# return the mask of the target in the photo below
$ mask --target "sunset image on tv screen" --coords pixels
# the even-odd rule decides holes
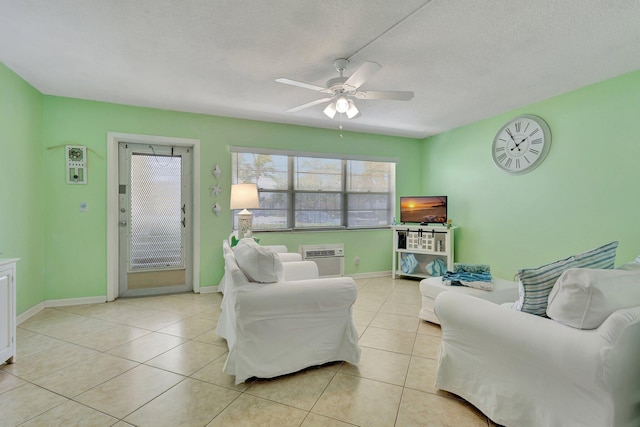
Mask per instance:
[[[401,197],[401,222],[432,223],[445,223],[447,220],[447,197]]]

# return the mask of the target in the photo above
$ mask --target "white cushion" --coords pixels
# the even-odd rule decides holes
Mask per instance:
[[[606,269],[571,268],[565,271],[556,282],[549,296],[547,314],[551,319],[578,329],[596,329],[614,312],[622,308],[628,308],[640,305],[640,272]]]
[[[284,271],[281,258],[273,249],[261,246],[251,238],[242,238],[234,248],[234,253],[236,262],[249,281],[263,283],[272,283],[282,281],[284,276]]]

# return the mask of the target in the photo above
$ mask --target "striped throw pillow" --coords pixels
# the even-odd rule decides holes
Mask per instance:
[[[618,242],[616,241],[577,255],[573,256],[533,269],[523,269],[518,271],[519,285],[519,299],[513,307],[517,310],[540,316],[546,316],[546,312],[549,295],[555,283],[564,271],[570,268],[613,269]]]

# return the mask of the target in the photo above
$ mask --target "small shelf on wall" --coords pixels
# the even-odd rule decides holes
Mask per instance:
[[[399,276],[405,276],[419,278],[427,278],[432,276],[427,272],[427,265],[439,258],[448,270],[453,270],[454,251],[453,242],[454,227],[448,228],[444,226],[402,225],[392,226],[393,236],[392,278]]]

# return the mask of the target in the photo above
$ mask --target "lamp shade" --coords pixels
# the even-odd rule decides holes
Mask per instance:
[[[259,201],[257,185],[255,184],[235,184],[231,186],[230,205],[230,209],[250,209],[259,208]]]

